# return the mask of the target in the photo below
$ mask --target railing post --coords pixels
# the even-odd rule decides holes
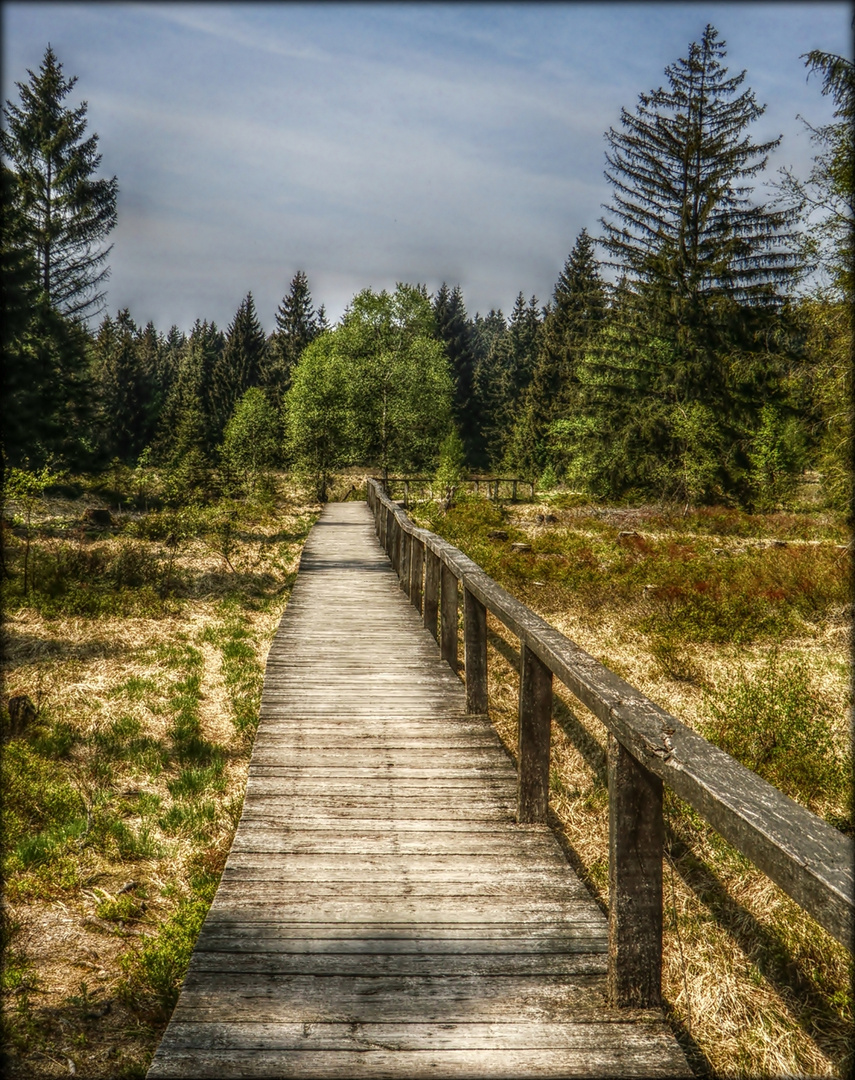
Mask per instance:
[[[423,624],[433,635],[434,639],[438,640],[438,622],[439,600],[440,570],[441,564],[440,557],[428,548],[425,554],[425,579],[423,613]]]
[[[661,999],[662,929],[662,882],[664,830],[662,810],[662,781],[638,762],[613,734],[608,736],[609,844],[609,948],[607,984],[609,1000],[613,1005],[646,1008],[660,1007]]]
[[[425,563],[425,546],[423,541],[413,535],[411,542],[410,587],[410,595],[411,601],[418,611],[422,611],[423,578]]]
[[[517,503],[517,480],[513,478],[512,483],[512,495],[511,499],[512,503]]]
[[[412,537],[402,526],[401,531],[399,576],[401,589],[408,597],[410,593],[410,561]]]
[[[458,581],[452,570],[443,563],[441,570],[441,630],[440,645],[441,655],[450,665],[456,673],[458,666]]]
[[[520,661],[519,730],[518,755],[519,782],[517,820],[521,823],[543,823],[547,821],[552,703],[552,671],[521,641]]]
[[[384,503],[383,508],[384,528],[383,526],[384,550],[391,560],[391,542],[392,538],[391,517],[391,509]]]
[[[487,656],[486,608],[464,585],[463,593],[464,607],[464,646],[467,713],[484,714],[488,713]]]
[[[397,516],[393,514],[392,518],[393,528],[393,557],[392,561],[396,574],[400,572],[401,551],[402,543],[402,529]]]

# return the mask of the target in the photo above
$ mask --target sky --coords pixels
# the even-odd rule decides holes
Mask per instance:
[[[766,112],[750,129],[755,141],[784,136],[755,192],[763,200],[782,166],[806,176],[814,150],[798,114],[816,126],[831,120],[832,108],[816,75],[808,79],[802,55],[811,48],[851,56],[853,10],[847,2],[746,0],[732,2],[460,3],[66,3],[4,3],[2,9],[2,98],[18,101],[16,85],[37,70],[49,42],[76,85],[67,103],[88,102],[89,133],[98,133],[102,175],[119,177],[118,226],[112,231],[107,305],[111,313],[128,306],[136,322],[189,329],[197,317],[227,326],[247,292],[252,291],[262,325],[269,331],[295,271],[306,272],[314,300],[334,322],[360,289],[393,289],[397,282],[460,285],[469,315],[498,307],[509,313],[519,291],[545,304],[582,227],[596,237],[611,190],[604,176],[605,131],[620,124],[621,107],[634,110],[639,95],[665,84],[664,72],[711,23],[728,45],[726,64],[732,73],[742,71]]]

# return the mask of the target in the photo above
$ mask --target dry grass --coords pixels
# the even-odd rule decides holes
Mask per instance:
[[[828,515],[739,515],[734,511],[702,513],[687,522],[654,509],[605,509],[519,506],[500,512],[469,504],[445,518],[431,507],[416,508],[414,516],[464,549],[504,585],[582,647],[692,727],[705,730],[712,702],[722,701],[740,672],[749,680],[763,676],[771,653],[805,666],[813,706],[830,716],[840,754],[851,754],[850,608],[840,600],[852,595],[842,524]],[[667,796],[663,986],[667,1012],[696,1072],[723,1077],[849,1076],[851,1068],[853,958],[791,900],[674,797]],[[608,803],[606,781],[606,732],[601,722],[557,683],[553,718],[550,815],[572,864],[605,909],[608,898]],[[729,558],[710,551],[727,547],[752,553],[751,572],[728,572],[731,590],[743,589],[738,601],[751,605],[753,582],[801,580],[800,551],[816,549],[813,602],[794,615],[783,598],[771,621],[741,642],[684,639],[662,633],[645,580],[682,582],[713,572]],[[491,616],[488,621],[490,714],[510,753],[516,754],[518,693],[517,640]],[[815,796],[811,808],[853,829],[849,785]],[[639,538],[647,541],[643,575],[631,576]],[[511,554],[512,540],[532,543],[531,554]],[[498,525],[509,534],[509,541],[488,538]],[[588,576],[578,562],[580,552],[594,563]],[[537,519],[547,512],[557,519],[549,524]]]
[[[144,526],[153,515],[117,514],[118,528],[95,535],[74,531],[84,506],[97,503],[90,493],[79,499],[50,498],[41,508],[32,542],[45,567],[64,545],[110,569],[129,543],[151,560],[157,584],[171,556],[173,584],[148,590],[144,603],[137,602],[146,582],[129,589],[124,601],[131,612],[152,603],[152,614],[104,613],[82,616],[42,603],[7,592],[3,648],[4,695],[28,694],[40,711],[25,735],[6,740],[3,770],[19,798],[20,822],[6,806],[8,838],[3,923],[7,946],[4,976],[6,1075],[16,1077],[142,1078],[169,1014],[170,985],[158,985],[140,958],[153,943],[169,961],[162,933],[191,911],[197,924],[212,896],[239,817],[251,743],[251,721],[266,653],[290,591],[304,537],[316,508],[305,504],[293,492],[281,491],[274,506],[228,506],[238,516],[227,562],[214,537],[200,528],[172,551],[162,536],[146,537]],[[69,804],[67,815],[89,823],[32,859],[18,841],[17,827],[44,838],[47,825],[36,818],[38,798],[55,801],[62,796]],[[36,765],[40,790],[26,788],[27,772],[17,772],[20,755]],[[24,537],[17,535],[6,552],[14,574],[19,570]],[[191,809],[208,803],[209,817],[192,818]],[[228,667],[228,650],[239,650],[241,664]]]

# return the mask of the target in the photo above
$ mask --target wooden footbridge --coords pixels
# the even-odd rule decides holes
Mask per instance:
[[[846,840],[644,699],[498,587],[477,566],[435,535],[416,528],[375,482],[369,482],[369,502],[328,505],[306,542],[296,585],[268,657],[260,719],[240,824],[216,896],[197,943],[176,1008],[147,1077],[391,1078],[676,1077],[691,1074],[681,1050],[658,1009],[661,947],[662,783],[665,778],[843,941],[851,934],[852,859]],[[573,873],[546,823],[552,673],[604,718],[610,730],[611,903],[608,921]],[[521,638],[519,769],[506,754],[486,714],[486,610],[494,613]],[[466,681],[457,676],[459,585],[462,583]]]

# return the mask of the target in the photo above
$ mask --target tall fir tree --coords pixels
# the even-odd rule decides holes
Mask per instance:
[[[257,316],[254,300],[250,291],[241,303],[226,332],[225,347],[218,356],[213,370],[212,389],[213,418],[215,441],[219,444],[226,426],[241,398],[247,389],[261,385],[265,366],[266,338]]]
[[[712,26],[706,26],[701,42],[691,44],[687,56],[666,68],[667,86],[640,96],[636,111],[621,110],[621,130],[609,129],[606,176],[613,188],[612,204],[605,206],[602,242],[625,283],[626,301],[615,306],[612,318],[625,317],[624,325],[605,337],[601,351],[588,352],[575,434],[588,448],[588,461],[605,459],[592,448],[596,431],[616,445],[615,425],[619,401],[644,387],[659,410],[644,423],[651,442],[634,453],[648,464],[648,492],[695,500],[744,493],[751,439],[759,423],[760,403],[779,393],[788,361],[779,315],[798,268],[790,210],[753,201],[751,180],[763,169],[778,139],[755,144],[747,130],[764,112],[750,89],[742,90],[745,72],[730,77],[724,64],[725,46]],[[674,463],[694,461],[691,430],[705,432],[695,448],[707,446],[703,463],[684,468]],[[641,413],[628,412],[627,423],[637,431]],[[636,373],[627,368],[631,361],[641,365]]]
[[[76,84],[77,78],[66,79],[56,54],[49,45],[37,74],[29,71],[29,83],[16,83],[20,96],[20,105],[7,101],[5,111],[6,124],[0,135],[4,155],[15,175],[24,226],[25,241],[37,264],[39,286],[48,304],[62,314],[76,319],[87,316],[100,308],[104,295],[102,287],[110,271],[105,262],[111,249],[102,245],[116,223],[117,179],[94,178],[101,161],[96,133],[85,139],[87,103],[69,109],[64,102]]]
[[[297,271],[291,281],[288,293],[283,298],[275,315],[276,327],[268,343],[267,361],[264,372],[263,385],[272,404],[278,409],[290,385],[292,371],[304,349],[320,333],[328,328],[323,306],[315,313],[307,276],[303,271]]]
[[[210,462],[219,437],[216,427],[214,382],[215,372],[225,345],[224,336],[214,323],[197,320],[185,342],[180,339],[184,335],[170,334],[177,361],[175,373],[160,420],[154,445],[157,459],[166,464],[174,465],[190,454],[203,462]]]
[[[434,298],[432,306],[436,327],[437,338],[445,347],[450,364],[455,387],[454,402],[454,412],[456,424],[462,438],[467,457],[470,462],[479,455],[478,441],[479,419],[476,413],[476,402],[473,397],[473,385],[476,357],[473,339],[460,284],[450,289],[444,281]]]
[[[146,415],[150,388],[137,349],[139,332],[127,308],[119,311],[115,320],[108,316],[103,319],[93,345],[93,350],[100,410],[98,427],[99,443],[103,453],[108,460],[115,458],[129,464],[136,460],[148,442],[149,434]]]
[[[504,344],[507,354],[506,367],[505,416],[504,427],[506,432],[501,463],[504,469],[528,477],[537,476],[542,466],[532,438],[531,425],[527,422],[526,407],[530,385],[533,377],[543,328],[542,315],[536,296],[532,296],[527,304],[521,291],[517,297],[509,319],[507,335]]]
[[[577,364],[601,329],[606,312],[606,290],[600,272],[593,240],[583,227],[554,287],[553,300],[543,321],[537,355],[524,401],[517,439],[518,452],[522,451],[520,466],[529,474],[539,474],[548,464],[560,474],[560,464],[549,451],[549,428],[554,421],[572,412],[577,403]]]
[[[508,387],[507,366],[509,351],[503,347],[503,340],[507,334],[507,324],[502,310],[491,309],[485,317],[477,313],[471,324],[471,331],[476,359],[473,380],[473,396],[479,421],[478,437],[480,453],[473,465],[482,470],[489,469],[501,462],[506,435],[507,418],[506,411]]]

